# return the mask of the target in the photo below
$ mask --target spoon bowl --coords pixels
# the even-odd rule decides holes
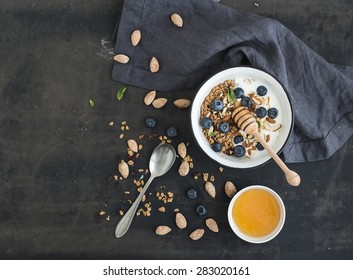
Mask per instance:
[[[135,215],[137,209],[142,198],[149,186],[152,181],[155,177],[159,177],[163,175],[168,172],[173,165],[175,161],[176,155],[176,151],[171,145],[167,144],[162,144],[157,146],[152,153],[149,164],[150,174],[151,174],[149,179],[146,183],[144,187],[141,191],[139,195],[129,209],[122,218],[118,224],[115,231],[115,236],[118,238],[122,237],[128,230]]]

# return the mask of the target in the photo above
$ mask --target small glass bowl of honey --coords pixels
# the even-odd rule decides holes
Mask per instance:
[[[234,233],[244,240],[251,243],[263,243],[271,240],[280,232],[284,224],[285,218],[285,208],[282,200],[276,192],[267,187],[259,185],[254,185],[245,188],[238,192],[232,199],[228,208],[228,221]]]

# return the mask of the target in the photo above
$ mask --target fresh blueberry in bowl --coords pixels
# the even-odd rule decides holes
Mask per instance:
[[[221,133],[225,133],[229,132],[230,128],[229,124],[226,122],[222,122],[218,125],[218,129]]]
[[[175,127],[171,127],[167,129],[167,136],[173,138],[171,137],[176,137],[177,135],[177,129]]]
[[[256,113],[257,117],[262,118],[264,118],[267,114],[267,109],[263,107],[260,107],[256,109]]]
[[[147,127],[151,128],[155,127],[157,122],[156,121],[154,118],[146,118],[145,121],[145,123]]]
[[[201,125],[203,128],[207,128],[207,129],[211,127],[212,126],[212,122],[211,118],[207,117],[205,117],[201,119]]]
[[[242,145],[237,145],[234,149],[234,153],[235,157],[241,157],[245,156],[246,152],[246,150],[244,146]]]
[[[265,96],[267,93],[267,88],[264,86],[262,85],[258,87],[257,90],[257,94],[260,96]]]
[[[233,142],[235,145],[243,142],[244,141],[244,137],[242,135],[238,135],[234,137]]]
[[[268,116],[273,119],[275,119],[278,115],[278,110],[275,108],[270,108],[268,111]]]
[[[260,151],[264,150],[264,148],[260,142],[259,141],[256,145],[257,150]]]
[[[222,144],[218,142],[214,142],[214,144],[212,146],[212,150],[216,152],[220,152],[222,149]]]
[[[201,204],[196,207],[196,212],[201,216],[203,216],[207,214],[207,210],[206,206],[205,206]]]
[[[197,191],[194,189],[192,188],[188,190],[187,194],[188,198],[193,199],[197,198]]]
[[[245,107],[250,107],[252,104],[252,102],[250,98],[246,96],[242,98],[241,101],[241,105]]]
[[[235,87],[234,93],[236,98],[241,98],[244,94],[244,90],[241,88],[237,87],[236,89]]]
[[[220,111],[222,110],[224,106],[223,102],[219,99],[214,99],[211,104],[211,109],[215,111]]]

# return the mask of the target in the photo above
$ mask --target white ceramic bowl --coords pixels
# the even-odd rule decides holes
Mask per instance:
[[[232,230],[237,236],[246,241],[252,243],[264,243],[269,241],[273,239],[280,232],[283,227],[285,220],[286,213],[285,211],[285,207],[282,200],[278,194],[271,189],[267,187],[259,185],[254,185],[245,188],[238,192],[236,194],[232,199],[229,205],[228,210],[228,221]],[[275,198],[278,203],[280,210],[280,219],[278,224],[274,230],[270,233],[264,236],[258,237],[253,237],[246,234],[241,231],[234,220],[232,214],[233,207],[235,202],[241,194],[252,189],[259,189],[264,190],[270,193]]]
[[[200,111],[202,103],[213,87],[220,83],[221,83],[228,79],[233,80],[240,77],[246,77],[257,81],[267,87],[272,96],[270,104],[275,106],[278,110],[279,114],[276,120],[283,125],[277,137],[273,140],[272,138],[269,144],[277,154],[282,150],[288,139],[292,131],[293,125],[293,114],[290,102],[286,92],[282,85],[273,77],[267,73],[257,69],[249,67],[235,67],[220,72],[209,79],[204,83],[198,91],[194,99],[191,110],[191,123],[193,132],[197,142],[204,152],[210,157],[224,166],[235,168],[250,168],[262,165],[271,159],[270,155],[265,151],[255,153],[250,159],[245,157],[239,158],[221,153],[214,152],[204,136],[202,132],[202,128],[200,124]]]

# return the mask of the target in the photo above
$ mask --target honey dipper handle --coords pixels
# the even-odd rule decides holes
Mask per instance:
[[[267,151],[275,161],[285,174],[287,182],[291,185],[294,186],[298,186],[300,183],[300,177],[297,173],[292,170],[289,169],[286,165],[278,156],[274,151],[261,136],[258,131],[255,131],[252,133]]]

